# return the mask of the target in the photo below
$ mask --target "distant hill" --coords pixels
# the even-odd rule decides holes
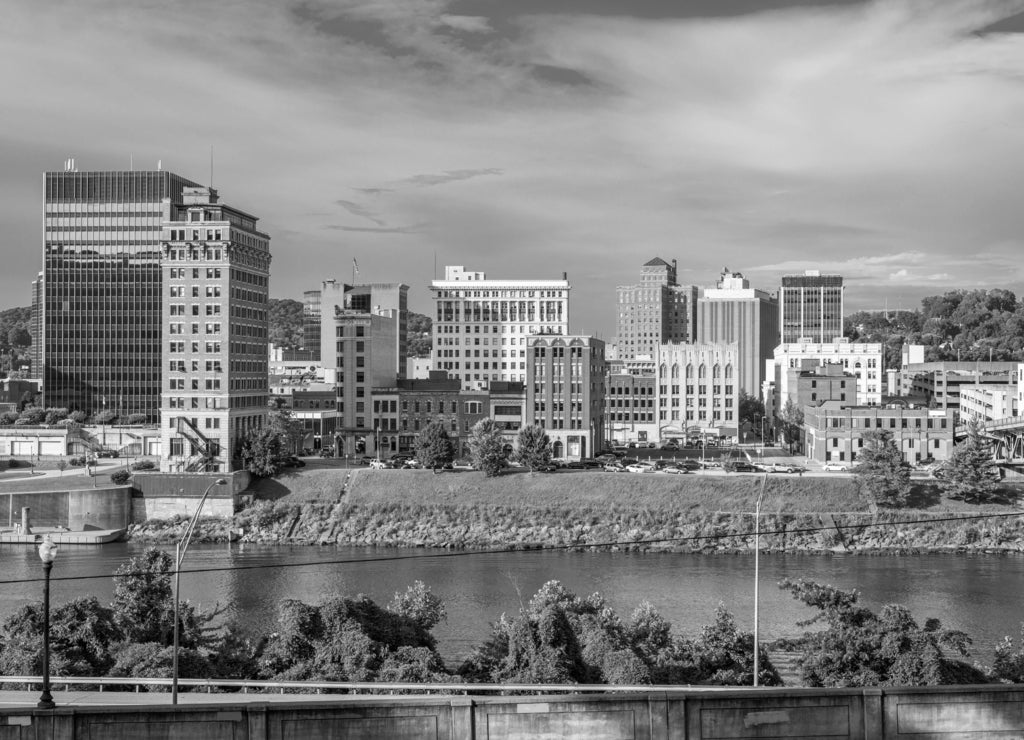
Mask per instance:
[[[0,311],[0,349],[6,352],[13,347],[26,347],[31,346],[31,338],[28,332],[31,318],[31,307],[17,307]]]

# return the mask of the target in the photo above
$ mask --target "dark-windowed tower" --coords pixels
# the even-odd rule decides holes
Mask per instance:
[[[818,270],[808,270],[802,275],[783,275],[779,296],[781,344],[801,343],[829,344],[843,335],[843,299],[844,293],[843,278],[838,275],[822,275]]]
[[[170,217],[171,203],[180,203],[183,189],[197,184],[167,171],[129,171],[77,172],[70,160],[65,171],[45,174],[43,271],[41,277],[41,315],[38,321],[44,405],[93,413],[106,409],[125,416],[139,412],[155,422],[160,404],[161,366],[161,251],[163,222]]]

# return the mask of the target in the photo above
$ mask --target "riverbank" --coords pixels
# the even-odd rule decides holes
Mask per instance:
[[[745,553],[753,550],[755,504],[762,478],[754,475],[710,476],[632,475],[590,472],[546,474],[519,473],[488,479],[478,472],[434,475],[428,471],[315,470],[298,472],[257,484],[252,491],[255,501],[229,520],[204,519],[197,528],[196,539],[212,542],[230,539],[263,544],[358,545],[459,549],[608,548],[613,550],[718,553]],[[916,506],[898,511],[879,511],[865,498],[855,477],[808,478],[768,476],[762,508],[761,551],[795,553],[1024,552],[1024,524],[1011,505],[971,506],[941,498],[933,485],[919,483],[912,498]],[[154,520],[130,527],[128,537],[137,542],[171,542],[181,536],[184,520]]]

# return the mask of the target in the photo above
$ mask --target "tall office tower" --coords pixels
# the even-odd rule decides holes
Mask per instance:
[[[42,378],[41,349],[43,331],[42,327],[44,287],[43,273],[39,273],[36,279],[31,283],[31,312],[29,330],[32,342],[29,353],[30,365],[30,378]]]
[[[843,278],[838,275],[822,275],[818,270],[808,270],[802,275],[783,275],[779,295],[781,343],[829,343],[843,336],[843,299],[844,293]]]
[[[241,445],[247,435],[265,426],[269,398],[268,369],[269,237],[256,228],[257,217],[221,203],[213,188],[185,186],[179,201],[166,203],[170,216],[163,222],[163,324],[166,328],[163,345],[163,379],[161,399],[162,457],[161,469],[166,472],[226,472],[239,469]]]
[[[338,308],[358,314],[390,315],[397,321],[394,337],[388,340],[394,345],[389,351],[394,353],[395,365],[387,371],[387,383],[391,383],[395,377],[405,378],[407,369],[408,305],[409,286],[401,283],[375,283],[355,285],[347,285],[332,279],[322,283],[317,310],[321,318],[321,359],[325,368],[333,367],[331,357],[334,353],[334,335],[335,312]]]
[[[677,284],[675,259],[671,264],[659,258],[654,258],[642,266],[640,284],[617,287],[618,313],[617,318],[616,359],[633,360],[642,357],[653,361],[659,346],[666,342],[693,342],[698,292],[697,286],[681,286]]]
[[[180,203],[183,189],[197,184],[166,171],[77,172],[69,159],[66,171],[45,174],[43,285],[41,355],[44,405],[91,413],[108,408],[123,416],[139,412],[155,422],[160,404],[161,372],[161,251],[163,223],[170,217],[171,203]]]
[[[338,421],[335,432],[336,455],[349,455],[373,451],[375,447],[375,432],[371,401],[372,387],[393,387],[397,378],[405,378],[405,345],[403,339],[407,322],[407,295],[409,286],[402,284],[376,284],[349,286],[332,280],[324,282],[321,294],[321,360],[325,374],[325,381],[335,385]]]
[[[302,349],[311,352],[313,361],[320,362],[321,340],[321,290],[311,290],[303,292],[302,331]]]
[[[605,432],[604,412],[606,366],[604,356],[604,341],[588,336],[538,336],[529,337],[527,343],[526,424],[535,424],[544,428],[550,438],[553,457],[577,459],[592,456],[602,449]]]
[[[484,389],[493,381],[527,382],[527,337],[540,334],[567,335],[569,325],[569,283],[565,274],[561,280],[515,280],[487,279],[484,272],[468,272],[461,266],[445,266],[445,279],[432,281],[431,290],[436,306],[433,327],[432,368],[447,371],[450,376],[459,378],[464,390]]]
[[[767,360],[773,359],[773,351],[779,343],[779,311],[777,298],[766,292],[752,288],[741,273],[733,273],[726,268],[722,273],[716,287],[707,289],[698,301],[697,316],[697,342],[705,344],[735,344],[739,347],[736,375],[738,389],[759,398]]]

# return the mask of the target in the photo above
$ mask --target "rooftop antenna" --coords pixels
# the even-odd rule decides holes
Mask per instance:
[[[157,165],[157,170],[160,171],[162,170],[162,160],[158,160]]]
[[[209,186],[212,190],[214,184],[213,177],[214,173],[214,169],[213,146],[211,142],[210,149],[210,171]]]

